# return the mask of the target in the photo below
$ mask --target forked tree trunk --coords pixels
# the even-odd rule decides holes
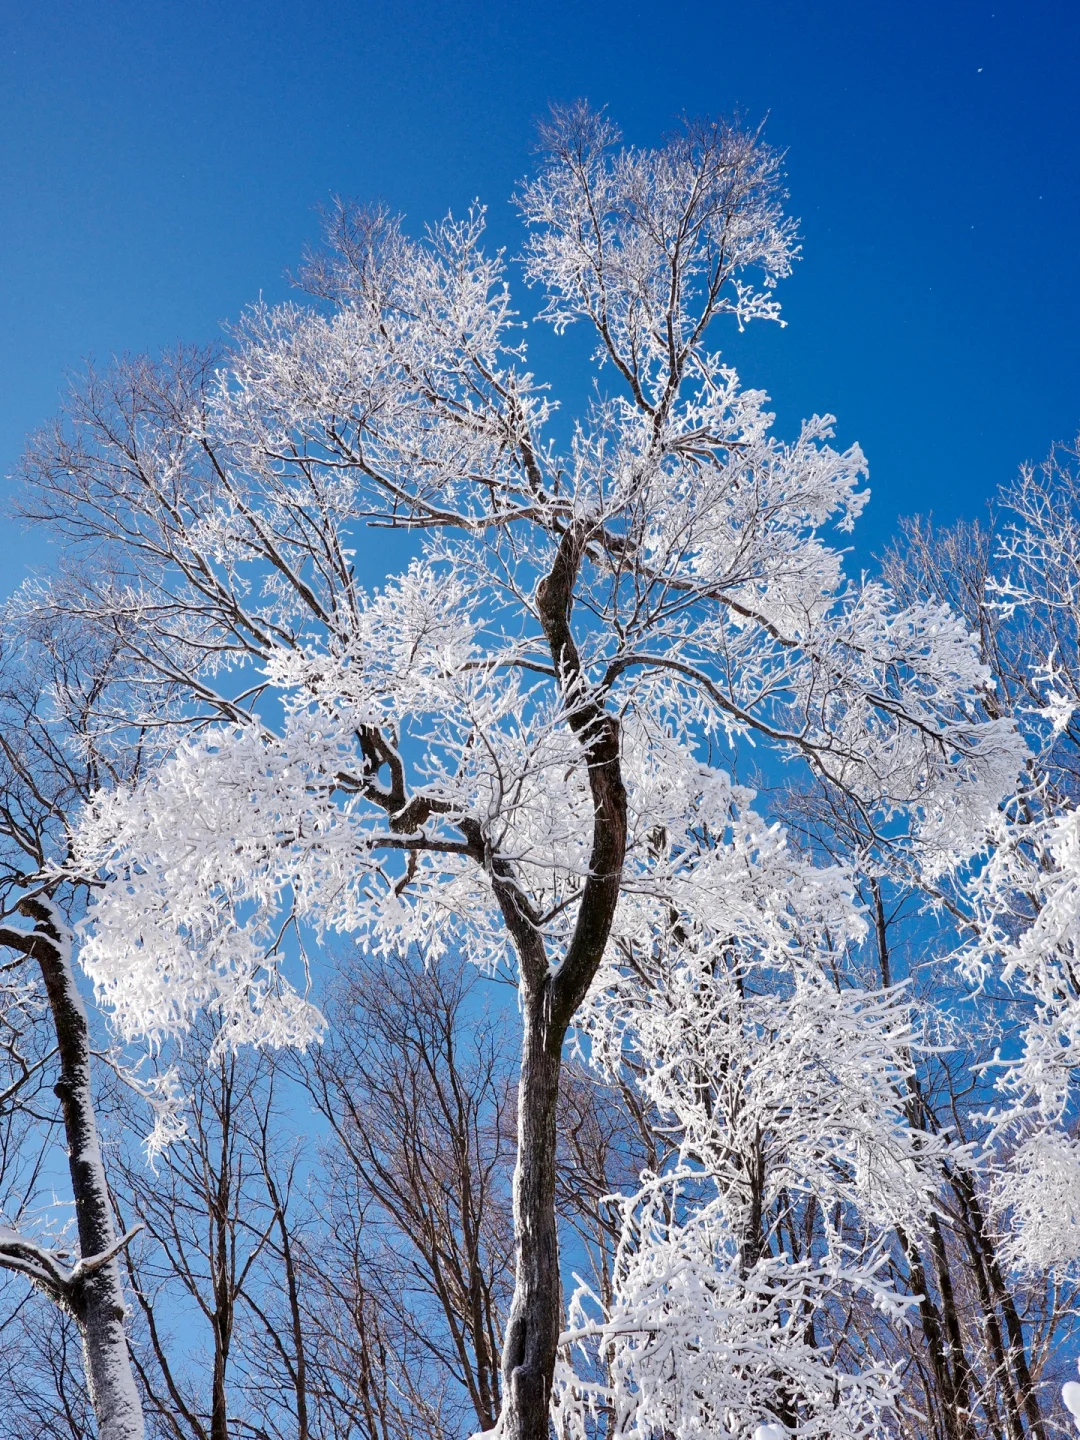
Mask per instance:
[[[562,1309],[555,1203],[556,1153],[556,1112],[563,1040],[602,962],[620,894],[627,839],[627,797],[622,777],[619,721],[605,711],[602,696],[589,687],[570,625],[574,587],[588,538],[587,526],[578,520],[562,533],[551,570],[536,588],[537,607],[558,680],[569,725],[580,744],[593,806],[592,847],[571,939],[557,968],[549,965],[541,918],[520,886],[510,864],[501,857],[488,857],[477,821],[469,820],[460,826],[478,857],[487,860],[495,894],[517,951],[520,966],[523,1028],[518,1117],[518,1151],[514,1182],[516,1289],[503,1348],[503,1411],[500,1420],[501,1440],[548,1440],[550,1404]]]
[[[39,965],[52,1015],[60,1069],[55,1091],[61,1103],[81,1258],[85,1260],[116,1251],[118,1239],[102,1163],[91,1089],[88,1021],[71,966],[69,933],[50,904],[28,899],[19,909],[36,924],[31,954]],[[143,1416],[131,1368],[125,1328],[125,1305],[116,1255],[92,1269],[72,1287],[69,1302],[81,1331],[88,1385],[100,1440],[144,1440]]]

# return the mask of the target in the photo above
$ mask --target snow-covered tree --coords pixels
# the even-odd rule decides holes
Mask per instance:
[[[844,873],[818,870],[792,851],[781,833],[745,810],[745,794],[716,852],[724,874],[707,926],[677,924],[644,947],[639,939],[612,947],[579,1020],[594,1066],[637,1086],[650,1108],[653,1126],[673,1147],[666,1163],[623,1198],[623,1225],[612,1296],[606,1303],[583,1284],[572,1301],[567,1354],[605,1358],[607,1372],[600,1381],[568,1368],[562,1376],[558,1416],[567,1435],[585,1434],[599,1407],[610,1416],[609,1434],[625,1436],[747,1434],[760,1423],[807,1435],[864,1436],[887,1433],[896,1388],[891,1366],[866,1350],[850,1327],[851,1308],[861,1301],[902,1319],[914,1305],[882,1275],[892,1225],[923,1226],[943,1151],[910,1125],[902,1102],[913,1038],[903,994],[852,987],[847,952],[864,929]]]
[[[57,623],[30,619],[19,599],[0,615],[0,987],[0,1096],[5,1142],[0,1148],[0,1268],[28,1281],[73,1324],[46,1320],[39,1328],[44,1350],[57,1345],[54,1375],[68,1366],[67,1344],[74,1328],[81,1337],[85,1383],[101,1440],[143,1440],[143,1418],[128,1356],[124,1298],[117,1257],[132,1235],[118,1235],[102,1160],[92,1080],[92,1035],[73,965],[73,924],[80,911],[79,899],[59,873],[67,854],[69,824],[90,795],[112,779],[132,780],[140,767],[138,745],[117,750],[111,733],[97,731],[96,706],[115,699],[124,677],[117,650],[96,628],[61,618]],[[59,1169],[53,1148],[61,1135],[70,1179],[73,1226],[56,1225],[56,1210],[47,1203],[45,1177]],[[71,1397],[71,1416],[80,1409],[78,1397]],[[14,1396],[9,1409],[13,1417],[21,1402]]]
[[[1030,751],[1017,785],[996,817],[973,864],[943,878],[908,868],[899,881],[936,916],[937,935],[926,916],[923,943],[940,957],[933,971],[938,994],[925,1010],[951,1009],[952,1076],[938,1103],[924,1087],[919,1096],[924,1113],[968,1143],[968,1156],[951,1171],[945,1204],[966,1251],[950,1262],[959,1292],[968,1287],[975,1303],[970,1346],[985,1346],[983,1402],[987,1425],[995,1422],[987,1398],[997,1388],[1008,1432],[1042,1434],[1053,1394],[1038,1382],[1054,1380],[1052,1337],[1075,1307],[1075,1288],[1080,1277],[1077,1216],[1076,1080],[1076,811],[1080,758],[1077,731],[1080,545],[1075,448],[1061,446],[1041,466],[1025,466],[1016,482],[1002,489],[985,522],[961,522],[943,531],[922,520],[908,522],[883,567],[892,586],[911,601],[945,600],[970,626],[995,682],[978,700],[988,717],[1013,717]]]
[[[969,923],[959,957],[974,984],[1000,984],[1016,997],[1025,1016],[1016,1038],[991,1065],[997,1100],[987,1118],[996,1174],[992,1204],[1007,1236],[1006,1249],[1013,1261],[1038,1271],[1080,1263],[1080,1172],[1075,1087],[1080,1055],[1080,807],[1080,732],[1075,719],[1080,710],[1080,519],[1077,509],[1077,451],[1058,446],[1044,465],[1025,467],[1017,481],[1003,491],[982,603],[1006,664],[998,706],[1014,710],[1032,754],[1022,782],[987,837],[985,856],[964,888]]]
[[[190,727],[146,784],[102,795],[77,837],[78,865],[100,879],[81,956],[126,1037],[180,1034],[201,1007],[215,1011],[225,1040],[304,1044],[321,1033],[322,1016],[285,972],[314,934],[345,931],[373,949],[460,950],[482,966],[514,968],[520,991],[521,1059],[515,1184],[516,1289],[504,1336],[502,1434],[545,1438],[562,1317],[555,1217],[556,1109],[563,1043],[607,955],[646,949],[676,924],[694,935],[714,927],[730,881],[732,789],[722,764],[732,741],[753,742],[814,774],[895,847],[917,840],[924,864],[945,872],[976,847],[1022,757],[1012,724],[977,709],[986,674],[963,625],[937,603],[898,606],[886,585],[847,580],[828,532],[847,533],[864,504],[862,452],[831,447],[831,419],[813,417],[790,442],[773,436],[764,393],[747,390],[711,346],[714,321],[776,320],[775,288],[796,257],[794,226],[781,215],[780,162],[756,133],[721,123],[688,125],[657,150],[624,147],[606,118],[575,106],[545,129],[546,158],[517,198],[527,229],[522,268],[556,332],[583,321],[595,335],[596,389],[571,426],[560,424],[553,395],[530,374],[501,255],[482,250],[483,211],[444,221],[414,243],[389,216],[342,208],[331,221],[332,248],[305,272],[314,303],[253,308],[221,361],[185,354],[159,367],[136,361],[86,383],[59,424],[30,447],[27,510],[93,550],[101,575],[80,603],[118,636],[145,679],[146,725]],[[363,526],[406,531],[422,543],[397,574]],[[832,870],[804,878],[822,906],[839,884]],[[767,923],[782,928],[787,901],[779,894]],[[153,705],[154,683],[184,706]]]

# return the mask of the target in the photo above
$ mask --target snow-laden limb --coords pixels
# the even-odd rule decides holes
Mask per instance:
[[[1040,1270],[1080,1262],[1080,1154],[1075,1137],[1074,1086],[1080,1059],[1080,812],[1070,808],[1042,815],[1031,813],[1039,795],[1033,794],[996,824],[987,856],[966,887],[974,922],[974,936],[959,952],[959,962],[974,983],[1001,985],[1022,1005],[1018,1040],[996,1056],[987,1071],[995,1087],[994,1105],[988,1114],[987,1163],[991,1170],[993,1212],[1003,1232],[1006,1254],[1015,1264]]]
[[[1074,1381],[1068,1381],[1062,1387],[1062,1399],[1078,1428],[1080,1428],[1080,1382]]]
[[[867,1437],[889,1434],[888,1414],[895,1391],[895,1377],[887,1367],[873,1364],[850,1370],[833,1362],[830,1348],[815,1344],[814,1331],[832,1307],[841,1315],[852,1294],[866,1289],[877,1303],[902,1313],[905,1301],[876,1280],[865,1264],[851,1272],[778,1258],[758,1260],[748,1271],[740,1263],[738,1242],[705,1206],[684,1226],[666,1220],[667,1200],[657,1192],[635,1217],[635,1237],[619,1273],[617,1298],[601,1324],[589,1323],[597,1313],[598,1302],[584,1289],[574,1295],[557,1378],[556,1432],[570,1440],[590,1434],[589,1416],[602,1407],[612,1416],[612,1435],[642,1440],[661,1432],[686,1440],[715,1436],[747,1437],[756,1423],[794,1424],[799,1435]],[[611,1381],[582,1377],[573,1366],[576,1350],[589,1362],[596,1353],[605,1361]]]
[[[760,1208],[767,1212],[782,1196],[814,1196],[817,1204],[852,1203],[867,1222],[882,1228],[896,1222],[917,1224],[928,1203],[936,1145],[911,1131],[904,1112],[902,1083],[910,1065],[911,1031],[901,997],[835,989],[824,976],[796,977],[787,994],[770,991],[767,979],[736,970],[720,985],[709,972],[719,963],[715,952],[702,962],[682,967],[661,995],[652,989],[631,1019],[610,999],[621,1048],[630,1041],[625,1026],[632,1025],[633,1045],[650,1060],[639,1081],[644,1094],[680,1137],[681,1150],[710,1174],[730,1174],[726,1189],[728,1207],[746,1217]],[[610,1024],[601,1001],[585,1020],[599,1063],[612,1063]],[[763,1166],[759,1180],[733,1172],[734,1157],[754,1154]]]
[[[961,956],[975,981],[994,972],[1033,1002],[1033,1017],[1025,1029],[1023,1053],[1006,1061],[999,1088],[1014,1097],[1013,1104],[1036,1109],[1049,1120],[1059,1123],[1066,1114],[1070,1073],[1080,1059],[1080,1002],[1076,978],[1080,937],[1080,812],[1070,811],[1043,820],[1010,822],[1005,817],[996,828],[993,848],[969,888],[979,929],[978,937]]]
[[[52,1299],[78,1317],[82,1307],[78,1292],[85,1279],[103,1268],[126,1248],[143,1227],[139,1224],[131,1228],[100,1253],[72,1261],[71,1253],[35,1241],[10,1228],[0,1226],[0,1267],[22,1273]]]
[[[993,1213],[1003,1224],[1004,1236],[1003,1253],[1008,1260],[1022,1268],[1044,1273],[1075,1264],[1080,1257],[1080,1144],[1056,1127],[1040,1124],[1007,1154],[1006,1162],[998,1168],[991,1194]]]
[[[718,311],[733,314],[741,327],[755,318],[779,319],[779,307],[771,292],[790,272],[797,253],[794,222],[784,216],[778,189],[781,156],[760,144],[760,136],[721,122],[693,124],[662,150],[614,149],[621,136],[612,121],[579,105],[556,111],[542,132],[548,154],[536,178],[524,186],[518,201],[533,230],[526,254],[529,278],[546,289],[547,303],[542,315],[559,330],[581,318],[589,319],[598,331],[598,358],[612,361],[653,404],[661,401],[672,345],[690,351],[700,318],[700,291],[715,290]],[[694,249],[693,262],[679,278],[686,289],[671,305],[672,269],[668,247],[681,241]],[[760,272],[761,290],[743,280],[731,288],[725,283],[748,271]],[[732,201],[739,196],[737,223],[731,224]]]
[[[302,1045],[320,1034],[322,1020],[280,973],[281,937],[297,924],[347,931],[380,948],[419,944],[436,957],[455,944],[492,969],[515,958],[489,875],[496,861],[528,892],[552,967],[572,935],[590,862],[593,805],[578,743],[562,709],[514,662],[522,647],[507,644],[502,664],[485,655],[483,627],[465,604],[455,575],[419,564],[363,602],[349,647],[329,657],[313,649],[275,652],[266,669],[287,710],[279,735],[254,725],[206,730],[185,742],[141,788],[101,796],[79,833],[80,863],[113,878],[92,900],[81,959],[128,1036],[176,1034],[199,1007],[210,1005],[227,1018],[226,1038]],[[616,934],[642,942],[675,903],[717,928],[708,913],[743,854],[775,846],[778,840],[750,816],[738,822],[736,850],[700,845],[699,827],[729,833],[731,788],[725,772],[698,759],[694,731],[717,717],[681,676],[654,673],[625,678],[615,689],[622,708],[622,757],[629,812],[626,857]],[[971,786],[952,773],[944,799],[927,784],[923,810],[924,852],[961,854],[960,834],[977,835],[995,787],[979,780],[976,755]],[[826,895],[841,883],[833,873],[804,866],[790,880]],[[890,750],[879,727],[875,764],[886,770]],[[874,734],[871,717],[862,706],[851,732]],[[416,782],[406,790],[404,753],[411,755]],[[909,761],[926,775],[921,739]]]
[[[321,1018],[278,973],[274,948],[294,909],[336,873],[353,868],[357,848],[348,819],[327,802],[317,814],[318,796],[307,794],[309,778],[326,788],[337,751],[331,738],[329,771],[323,777],[291,759],[280,744],[251,727],[238,731],[210,731],[183,745],[148,784],[137,792],[114,791],[101,797],[85,829],[87,854],[102,868],[117,867],[118,883],[106,889],[91,909],[93,929],[80,951],[83,965],[129,1034],[128,1016],[138,1007],[141,1033],[159,1039],[178,1030],[199,1007],[220,1005],[229,1039],[241,1044],[257,1031],[273,1044],[304,1044],[320,1032]],[[125,957],[125,963],[103,968],[103,955]],[[321,738],[309,729],[305,737],[318,754]],[[122,853],[115,847],[118,832],[125,836]]]

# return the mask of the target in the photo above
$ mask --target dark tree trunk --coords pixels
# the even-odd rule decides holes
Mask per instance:
[[[232,1263],[235,1257],[235,1237],[230,1224],[234,1203],[230,1157],[233,1140],[233,1083],[235,1062],[223,1061],[219,1072],[221,1140],[218,1174],[209,1207],[214,1237],[211,1248],[214,1302],[213,1324],[214,1344],[210,1440],[229,1440],[226,1381],[235,1314],[235,1291]]]
[[[957,1170],[953,1177],[953,1187],[960,1200],[966,1226],[969,1249],[980,1273],[985,1265],[985,1287],[988,1292],[987,1308],[992,1311],[995,1301],[1004,1316],[1008,1340],[1007,1349],[1015,1386],[1015,1402],[1022,1409],[1030,1434],[1041,1440],[1045,1440],[1046,1433],[1040,1407],[1028,1364],[1022,1325],[1004,1278],[973,1181],[965,1171]],[[1003,1358],[1001,1365],[1003,1376],[1003,1388],[1009,1382]],[[998,1327],[998,1346],[1002,1344]]]
[[[514,1205],[517,1265],[515,1290],[503,1351],[503,1434],[516,1440],[547,1440],[550,1399],[562,1307],[555,1206],[556,1112],[563,1035],[551,1027],[550,984],[544,984],[535,995],[526,997],[518,1106],[518,1159],[514,1179]]]
[[[504,1440],[548,1440],[550,1403],[562,1308],[555,1205],[556,1115],[563,1042],[569,1026],[600,966],[618,903],[627,838],[627,798],[622,779],[618,722],[604,709],[604,694],[588,682],[570,627],[574,587],[589,534],[583,522],[575,522],[562,535],[550,573],[536,588],[537,607],[562,695],[567,723],[577,738],[587,770],[593,808],[592,847],[572,936],[558,964],[550,965],[540,919],[506,860],[484,853],[496,895],[519,957],[523,1019],[518,1119],[518,1151],[514,1182],[516,1280],[502,1363],[504,1397],[501,1427]],[[475,821],[461,827],[472,845],[483,851],[483,840]]]
[[[949,1356],[956,1429],[960,1440],[968,1440],[973,1434],[971,1419],[971,1378],[964,1345],[962,1329],[956,1303],[950,1263],[940,1223],[936,1215],[931,1213],[928,1223],[931,1249],[942,1306],[942,1318],[945,1340]]]
[[[918,1296],[919,1316],[943,1421],[944,1431],[949,1440],[974,1440],[970,1412],[970,1401],[966,1381],[966,1363],[962,1347],[958,1348],[958,1332],[954,1336],[952,1320],[943,1318],[930,1293],[925,1267],[917,1246],[902,1227],[896,1226],[896,1234],[909,1265],[909,1282],[912,1293]],[[942,1277],[938,1266],[937,1275],[940,1289]]]

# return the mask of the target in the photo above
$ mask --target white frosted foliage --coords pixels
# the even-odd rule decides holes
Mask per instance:
[[[369,950],[459,951],[487,969],[519,970],[524,1024],[557,1027],[533,1051],[555,1056],[574,1012],[601,1069],[642,1061],[634,1082],[677,1134],[673,1163],[625,1197],[616,1297],[598,1313],[582,1291],[568,1324],[610,1337],[621,1434],[739,1435],[797,1410],[806,1436],[870,1436],[890,1403],[891,1372],[836,1364],[808,1337],[804,1315],[860,1291],[887,1309],[902,1303],[878,1278],[883,1225],[922,1214],[933,1143],[914,1144],[900,1103],[911,1041],[902,994],[869,995],[839,984],[835,964],[866,929],[846,871],[803,858],[730,775],[753,747],[825,790],[903,863],[939,878],[980,852],[1027,753],[1012,721],[983,713],[989,678],[966,626],[942,604],[901,604],[887,585],[846,576],[842,548],[867,499],[863,452],[835,445],[833,417],[817,414],[782,439],[762,391],[746,389],[715,348],[713,321],[776,321],[775,289],[798,255],[793,224],[782,215],[778,156],[738,126],[690,125],[657,151],[622,147],[606,118],[577,107],[554,116],[540,169],[517,198],[528,231],[522,265],[542,321],[591,326],[600,375],[559,442],[550,418],[560,398],[531,373],[504,257],[484,250],[484,211],[444,220],[414,242],[387,215],[342,209],[334,222],[335,251],[307,269],[312,302],[251,309],[219,370],[178,374],[139,419],[136,473],[99,426],[99,460],[58,470],[59,523],[99,536],[115,514],[124,578],[99,599],[135,635],[149,730],[176,738],[145,782],[99,796],[73,838],[74,867],[93,882],[81,957],[126,1039],[178,1037],[201,1009],[221,1018],[223,1043],[308,1044],[323,1028],[296,967],[339,932]],[[773,1236],[751,1255],[752,1217],[778,1190],[857,1217],[858,1244],[835,1236],[797,1260]],[[549,1278],[527,1292],[549,1351],[521,1371],[530,1396],[550,1381],[553,1240],[531,1256]],[[368,524],[410,531],[415,554],[393,570],[363,538]],[[588,1375],[560,1380],[560,1423],[572,1431],[598,1396]],[[753,1137],[768,1148],[758,1194],[737,1177]]]

